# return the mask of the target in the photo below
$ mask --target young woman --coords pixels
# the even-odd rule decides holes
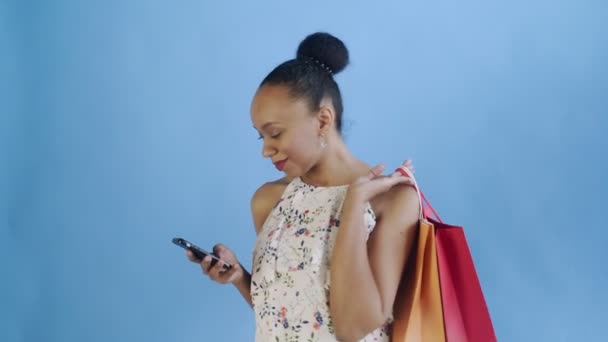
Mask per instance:
[[[199,260],[187,251],[190,260],[201,265],[202,271],[217,283],[232,283],[254,310],[256,321],[256,341],[389,341],[392,309],[402,272],[414,238],[420,211],[418,196],[409,179],[397,171],[385,177],[383,165],[372,167],[350,153],[341,136],[343,108],[340,90],[333,76],[348,65],[348,50],[339,39],[327,33],[314,33],[300,43],[296,58],[280,64],[262,81],[252,101],[251,119],[263,142],[262,154],[285,174],[284,178],[263,184],[252,197],[251,206],[257,237],[253,255],[252,273],[247,272],[227,247],[217,244],[213,250],[224,262],[236,265],[229,271],[222,271],[221,262],[210,268],[210,259]],[[407,161],[402,167],[412,168]]]

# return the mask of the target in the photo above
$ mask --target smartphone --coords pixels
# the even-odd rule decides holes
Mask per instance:
[[[212,258],[211,263],[212,267],[220,260],[218,256],[213,253],[206,251],[192,243],[182,238],[173,238],[173,243],[187,250],[189,250],[193,253],[195,257],[201,260],[208,255]],[[227,271],[231,269],[232,265],[225,263],[223,265],[223,269]]]

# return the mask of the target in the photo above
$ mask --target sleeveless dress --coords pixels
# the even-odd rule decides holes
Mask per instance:
[[[265,222],[257,238],[253,254],[251,293],[256,322],[256,342],[275,341],[287,342],[298,341],[336,341],[329,309],[329,293],[331,286],[329,269],[331,256],[337,232],[340,225],[340,214],[348,185],[327,187],[314,186],[305,183],[297,176],[290,182]],[[389,323],[368,334],[362,341],[389,341]],[[369,202],[364,213],[368,238],[375,226],[375,217]]]

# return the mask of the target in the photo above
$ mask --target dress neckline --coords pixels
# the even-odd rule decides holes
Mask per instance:
[[[300,176],[298,176],[294,178],[295,181],[308,187],[314,189],[343,189],[348,188],[350,184],[344,184],[338,185],[326,186],[316,185],[304,182]]]

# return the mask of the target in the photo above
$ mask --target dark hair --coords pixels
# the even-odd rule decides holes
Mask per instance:
[[[306,37],[300,44],[297,50],[296,58],[287,61],[279,65],[266,76],[260,85],[284,85],[290,88],[290,94],[295,98],[304,98],[308,100],[311,111],[318,111],[323,98],[330,97],[336,113],[336,128],[341,134],[343,105],[340,90],[333,76],[343,70],[349,63],[348,50],[341,40],[328,33],[318,32]]]

